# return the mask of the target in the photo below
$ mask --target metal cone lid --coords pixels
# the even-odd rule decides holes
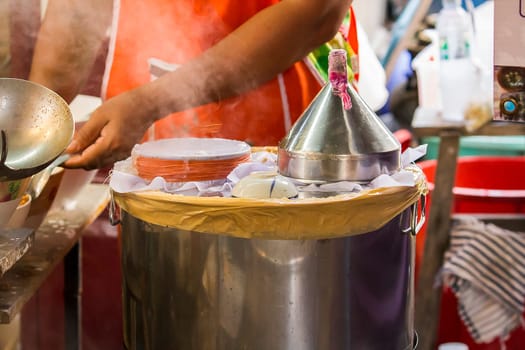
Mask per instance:
[[[368,182],[381,174],[389,174],[400,169],[400,144],[380,119],[369,107],[352,86],[345,84],[352,106],[347,110],[341,97],[335,93],[332,84],[328,82],[293,126],[287,135],[279,144],[278,157],[279,172],[285,176],[299,179],[322,182],[331,181],[346,181]]]

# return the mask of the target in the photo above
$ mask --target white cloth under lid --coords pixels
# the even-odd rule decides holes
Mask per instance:
[[[112,190],[119,193],[150,191],[159,191],[189,195],[209,196],[218,195],[226,197],[231,196],[231,189],[239,180],[255,171],[277,171],[277,156],[270,152],[263,151],[252,153],[248,162],[238,165],[228,176],[226,180],[220,180],[197,182],[170,183],[159,177],[154,178],[150,183],[138,176],[136,170],[133,166],[131,157],[123,161],[116,162],[112,171],[109,184]],[[414,186],[415,181],[413,172],[402,170],[391,175],[380,175],[366,186],[362,186],[356,183],[345,181],[320,185],[312,185],[296,183],[301,191],[358,192],[366,188],[373,188],[399,186]],[[402,154],[401,161],[402,169],[426,154],[426,145],[422,145],[416,148],[409,148]]]

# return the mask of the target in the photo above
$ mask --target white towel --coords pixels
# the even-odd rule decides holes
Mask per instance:
[[[462,220],[454,226],[451,232],[450,246],[444,257],[444,263],[441,276],[443,281],[455,294],[458,300],[458,311],[460,316],[476,343],[486,343],[498,338],[503,342],[512,331],[522,323],[522,314],[524,309],[525,295],[525,233],[505,230],[492,224],[486,224],[471,217]]]

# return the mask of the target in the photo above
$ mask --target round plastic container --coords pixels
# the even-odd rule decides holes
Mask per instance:
[[[458,158],[455,182],[453,190],[454,196],[452,213],[498,213],[502,214],[525,213],[525,156],[513,156],[509,157],[495,156],[470,156]],[[487,344],[476,344],[458,315],[456,298],[450,290],[444,289],[441,301],[440,321],[438,335],[438,343],[455,342],[461,342],[466,344],[470,350],[501,350],[499,339]],[[428,215],[434,187],[434,183],[437,161],[432,159],[417,163],[427,178],[430,192],[427,198],[427,215]],[[525,330],[520,327],[513,332],[505,343],[507,350],[517,350],[522,349],[525,342]],[[425,225],[417,236],[416,245],[416,270],[423,256],[426,229]]]

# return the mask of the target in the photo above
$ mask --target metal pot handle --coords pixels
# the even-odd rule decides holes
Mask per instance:
[[[112,226],[115,226],[121,223],[120,215],[120,210],[117,204],[116,204],[113,196],[112,195],[110,201],[108,211],[109,221]]]
[[[412,206],[411,210],[410,223],[410,227],[401,230],[404,233],[409,233],[415,236],[420,231],[426,220],[426,195],[421,195],[420,200],[415,202]],[[419,217],[418,221],[418,210],[420,206],[419,204],[421,201],[421,209]]]

